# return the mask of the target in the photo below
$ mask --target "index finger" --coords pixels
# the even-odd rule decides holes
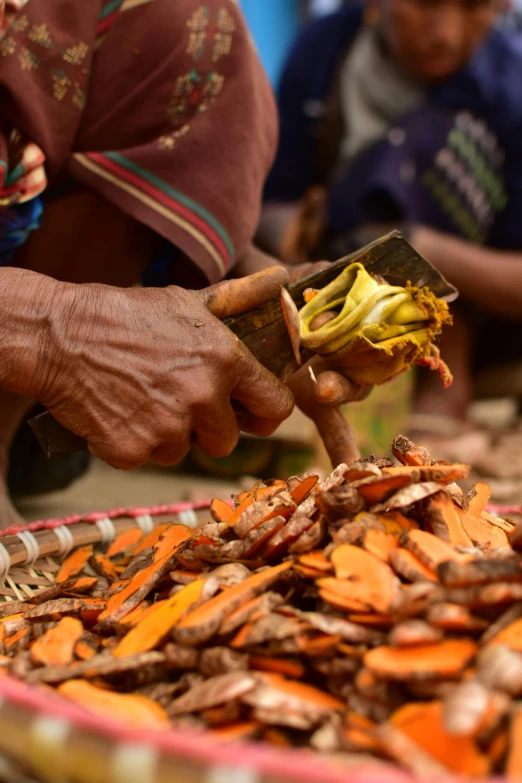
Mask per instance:
[[[208,309],[212,314],[221,320],[257,308],[279,295],[281,287],[288,283],[288,272],[283,266],[272,266],[248,276],[242,278],[227,280],[202,290],[192,292]]]

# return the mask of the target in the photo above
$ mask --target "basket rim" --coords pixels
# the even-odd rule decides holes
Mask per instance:
[[[219,744],[210,732],[205,732],[174,729],[166,730],[130,729],[109,718],[93,714],[56,694],[16,680],[7,675],[0,679],[0,697],[3,701],[31,712],[32,719],[36,720],[43,715],[67,722],[70,727],[109,738],[114,744],[151,746],[159,753],[180,759],[197,760],[207,768],[231,769],[243,769],[252,776],[249,780],[256,781],[261,775],[270,775],[280,780],[297,781],[301,783],[346,783],[347,767],[341,764],[328,766],[325,758],[314,752],[297,749],[279,749],[266,745],[249,742],[241,743]],[[410,774],[399,769],[387,769],[375,764],[375,779],[382,783],[403,783],[413,779]],[[350,783],[368,783],[368,771],[374,767],[367,763],[358,771],[357,766],[350,770]]]
[[[35,719],[43,715],[66,721],[71,728],[90,732],[111,740],[115,744],[129,744],[148,745],[160,754],[173,758],[198,759],[207,769],[234,770],[245,770],[245,780],[258,783],[264,775],[280,781],[293,781],[301,783],[346,783],[348,774],[350,783],[409,783],[416,780],[415,776],[401,769],[362,762],[360,767],[327,762],[319,753],[292,748],[282,749],[247,741],[223,745],[218,743],[210,732],[173,729],[163,731],[147,729],[130,729],[111,719],[93,714],[57,694],[17,680],[9,675],[0,677],[0,710],[3,703],[24,709]],[[158,516],[208,508],[211,501],[204,500],[193,502],[184,502],[146,507],[142,506],[114,509],[107,512],[94,511],[89,513],[16,525],[0,532],[0,538],[26,531],[32,532],[85,522],[95,523],[99,519],[125,517],[135,518],[143,515]],[[490,511],[498,514],[515,513],[515,507],[493,506]],[[455,775],[444,777],[444,783],[457,780]],[[487,780],[503,780],[497,776]]]
[[[22,532],[35,532],[41,530],[51,530],[57,527],[74,525],[80,523],[93,523],[107,518],[112,520],[123,517],[135,519],[141,516],[152,516],[175,515],[187,511],[204,509],[210,507],[211,501],[206,499],[197,501],[181,501],[170,504],[161,504],[150,506],[140,506],[120,507],[106,511],[93,511],[82,514],[69,515],[59,518],[52,518],[45,520],[39,520],[21,524],[12,525],[0,531],[0,538],[8,536],[15,536]]]

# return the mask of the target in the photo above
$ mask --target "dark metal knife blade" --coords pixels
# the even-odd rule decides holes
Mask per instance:
[[[409,244],[399,232],[394,231],[352,254],[332,263],[327,269],[315,273],[289,286],[288,291],[298,310],[304,305],[303,293],[308,288],[323,288],[331,282],[351,263],[359,262],[373,275],[381,275],[389,284],[402,286],[407,283],[419,287],[428,286],[436,296],[449,302],[457,299],[458,291],[441,274]],[[298,365],[285,320],[280,297],[276,297],[261,307],[224,321],[225,325],[238,336],[258,361],[278,377],[284,380],[296,370]],[[44,412],[28,422],[48,457],[73,453],[87,448],[86,441],[59,424],[49,412]]]

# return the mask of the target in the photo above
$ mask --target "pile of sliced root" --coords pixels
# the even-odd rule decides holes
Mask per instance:
[[[262,484],[237,497],[235,508],[217,499],[211,504],[212,521],[193,532],[180,524],[162,524],[145,537],[137,529],[123,534],[104,552],[88,546],[77,549],[64,562],[55,584],[26,603],[1,606],[2,671],[31,684],[43,684],[91,711],[139,728],[183,727],[207,731],[207,741],[257,740],[330,754],[336,762],[396,764],[419,775],[460,774],[476,778],[502,771],[513,779],[522,777],[522,699],[522,571],[519,527],[486,513],[489,489],[481,483],[465,496],[455,482],[467,476],[468,466],[434,462],[424,449],[399,436],[392,446],[396,462],[372,459],[338,467],[322,485],[312,476]]]

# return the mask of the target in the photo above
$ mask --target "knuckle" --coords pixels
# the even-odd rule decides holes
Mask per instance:
[[[190,448],[190,443],[183,443],[182,440],[163,444],[154,450],[151,456],[151,460],[157,464],[166,467],[178,464],[186,455]]]
[[[144,449],[124,450],[119,449],[111,450],[109,449],[105,452],[94,453],[91,449],[91,453],[106,462],[112,467],[119,470],[131,470],[142,466],[148,461],[149,455],[149,451]]]
[[[217,438],[211,441],[206,449],[210,456],[217,458],[221,458],[229,456],[235,448],[239,439],[239,435],[234,433],[234,436],[227,435],[227,437]]]

